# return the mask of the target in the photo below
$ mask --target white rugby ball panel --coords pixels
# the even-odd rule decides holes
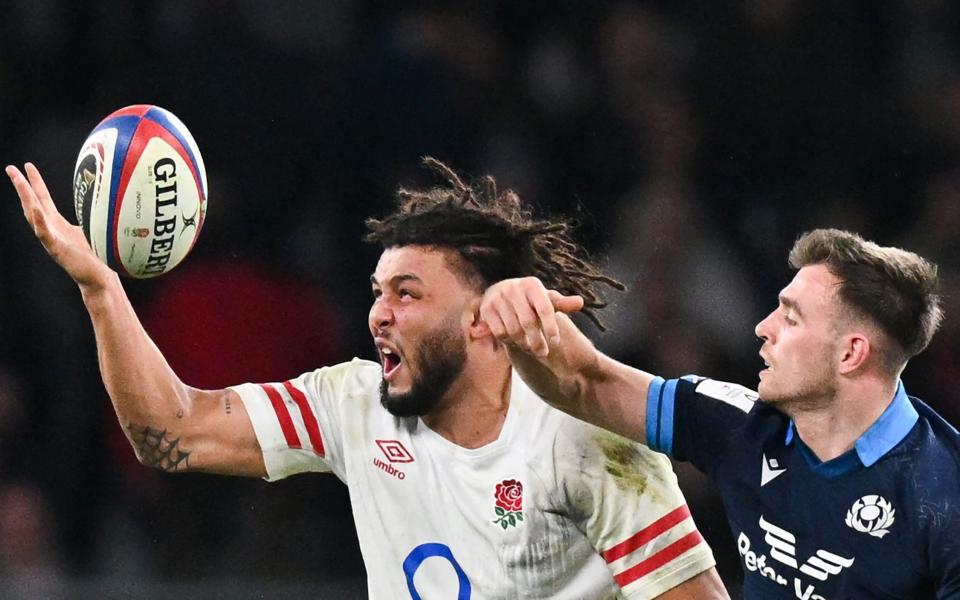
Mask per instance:
[[[77,219],[97,256],[118,273],[138,278],[153,277],[167,272],[184,259],[195,243],[205,217],[207,196],[207,183],[202,157],[193,137],[180,120],[170,112],[152,105],[135,105],[110,113],[91,133],[81,150],[74,173],[74,196]]]
[[[146,144],[128,179],[115,211],[117,217],[116,234],[116,256],[127,273],[135,277],[150,277],[164,273],[182,261],[192,247],[199,229],[201,198],[187,160],[163,139],[154,136]]]

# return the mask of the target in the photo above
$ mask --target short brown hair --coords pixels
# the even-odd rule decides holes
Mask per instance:
[[[789,263],[792,268],[799,269],[805,266],[823,264],[840,281],[838,296],[854,313],[871,321],[892,339],[899,348],[891,348],[883,363],[899,369],[909,359],[925,349],[940,325],[943,315],[938,294],[938,270],[935,264],[914,253],[899,248],[879,246],[851,232],[834,229],[817,229],[804,234],[798,238],[789,255]]]

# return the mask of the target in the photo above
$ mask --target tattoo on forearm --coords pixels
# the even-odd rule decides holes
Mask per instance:
[[[231,401],[229,395],[228,395],[226,396],[225,397],[225,410],[226,414],[231,414]]]
[[[167,472],[174,472],[187,470],[189,466],[189,459],[191,452],[187,451],[180,446],[180,437],[170,439],[171,437],[166,429],[160,430],[130,422],[128,429],[130,437],[137,455],[145,465],[157,468]]]

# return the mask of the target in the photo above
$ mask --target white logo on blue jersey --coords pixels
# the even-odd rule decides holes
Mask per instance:
[[[781,586],[788,587],[791,583],[796,597],[805,600],[826,600],[824,595],[817,593],[816,583],[811,584],[797,575],[790,575],[775,564],[779,563],[821,582],[827,581],[829,577],[837,575],[844,569],[851,567],[854,563],[855,558],[847,558],[820,548],[801,565],[797,558],[796,535],[767,521],[761,516],[759,521],[760,528],[764,531],[764,540],[770,548],[769,557],[762,550],[753,548],[750,540],[745,533],[741,532],[737,541],[740,556],[747,571],[758,574]]]
[[[749,413],[755,403],[759,398],[758,394],[754,391],[741,385],[709,379],[706,379],[699,383],[696,388],[697,393],[719,400],[737,408],[746,413]]]
[[[856,501],[848,512],[845,521],[846,525],[860,532],[867,533],[878,538],[882,538],[889,533],[889,529],[895,520],[895,511],[890,503],[881,496],[877,495],[866,495]]]
[[[846,558],[828,551],[820,549],[803,564],[799,566],[796,556],[796,538],[794,534],[773,524],[768,522],[761,516],[759,522],[760,527],[766,532],[764,540],[770,545],[772,558],[784,564],[800,570],[803,573],[822,581],[826,581],[829,575],[838,575],[843,568],[850,567],[854,562],[854,558]]]
[[[781,467],[779,461],[775,458],[768,459],[764,452],[763,459],[761,481],[761,487],[762,487],[786,471],[786,467]]]

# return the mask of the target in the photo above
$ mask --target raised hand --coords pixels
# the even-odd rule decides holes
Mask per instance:
[[[554,290],[547,290],[535,276],[501,281],[488,288],[481,301],[479,312],[482,319],[496,338],[505,344],[540,357],[548,356],[551,348],[559,344],[560,334],[556,313],[572,313],[580,311],[585,303],[581,296],[566,296]]]
[[[26,176],[14,166],[7,166],[5,170],[19,196],[24,216],[44,248],[57,264],[62,268],[83,288],[102,284],[105,277],[110,277],[113,273],[92,251],[80,227],[71,224],[59,213],[37,168],[31,163],[25,163]]]

